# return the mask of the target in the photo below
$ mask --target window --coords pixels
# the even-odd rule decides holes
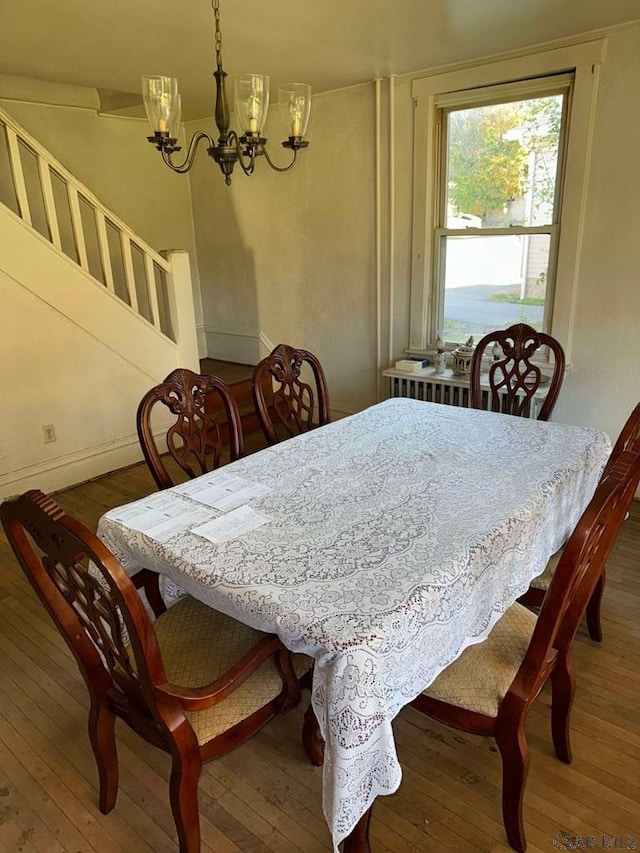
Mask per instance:
[[[440,329],[451,345],[521,321],[558,337],[567,351],[570,347],[574,291],[577,284],[584,191],[593,119],[593,93],[603,43],[592,42],[413,81],[415,120],[414,139],[414,198],[410,352],[428,349]]]
[[[449,105],[450,97],[437,101],[438,146],[437,217],[435,233],[434,272],[437,328],[444,331],[445,341],[462,342],[472,335],[477,339],[493,329],[504,328],[519,321],[545,331],[550,327],[549,310],[552,300],[561,193],[566,111],[573,76],[563,75],[557,80],[536,81],[538,92],[514,94],[508,86],[479,91],[480,100],[469,97],[466,103]]]

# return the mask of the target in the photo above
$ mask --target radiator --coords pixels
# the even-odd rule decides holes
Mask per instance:
[[[436,375],[427,369],[424,374],[412,374],[392,369],[387,369],[382,373],[388,383],[388,397],[402,397],[454,406],[468,407],[470,394],[468,380],[464,377],[454,376],[451,370],[447,370],[444,375]],[[541,392],[536,392],[529,407],[528,417],[536,419],[546,394],[546,388]],[[488,398],[489,393],[488,389],[482,391],[482,408],[489,408]]]

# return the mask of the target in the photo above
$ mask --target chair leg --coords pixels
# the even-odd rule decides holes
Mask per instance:
[[[572,755],[570,739],[570,716],[575,686],[575,679],[570,659],[566,654],[559,654],[551,677],[552,693],[551,718],[552,738],[556,754],[559,759],[568,764],[572,762]]]
[[[173,741],[173,756],[170,780],[170,801],[179,841],[179,853],[201,853],[200,837],[198,795],[198,786],[202,764],[198,750],[187,749],[181,750],[179,744]]]
[[[502,798],[503,820],[510,847],[520,853],[526,851],[526,841],[523,820],[523,803],[525,786],[529,767],[529,750],[524,729],[524,720],[520,718],[512,723],[498,726],[496,732],[496,740],[502,759]]]
[[[314,710],[310,701],[304,717],[302,740],[305,752],[311,763],[315,766],[322,766],[324,762],[324,742],[320,735],[319,725]]]
[[[605,583],[605,571],[603,570],[594,589],[586,609],[586,615],[587,625],[590,637],[597,642],[601,642],[603,637],[601,623],[601,605]]]
[[[160,592],[159,583],[159,573],[146,569],[142,569],[133,575],[131,579],[137,589],[142,589],[151,608],[155,616],[158,617],[166,611],[166,606]]]
[[[118,764],[115,735],[115,716],[106,704],[92,697],[91,707],[89,717],[89,735],[99,774],[99,809],[103,814],[107,814],[114,808],[118,790]]]
[[[284,648],[277,652],[275,657],[277,667],[283,680],[283,690],[281,711],[285,711],[296,706],[300,700],[301,695],[300,686],[294,670],[291,652]]]
[[[345,838],[343,846],[343,853],[371,853],[369,830],[372,810],[371,806],[360,819],[350,834]]]
[[[518,598],[518,603],[527,607],[540,607],[545,596],[546,590],[533,587],[530,587],[523,595]]]

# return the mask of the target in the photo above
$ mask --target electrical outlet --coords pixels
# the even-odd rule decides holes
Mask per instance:
[[[56,442],[57,439],[53,423],[48,425],[42,425],[43,439],[43,443],[51,443]]]

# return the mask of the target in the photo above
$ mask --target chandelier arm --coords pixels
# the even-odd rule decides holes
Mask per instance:
[[[235,145],[237,156],[237,161],[245,175],[249,176],[253,175],[255,166],[256,150],[256,146],[250,146],[250,155],[243,153],[239,138],[236,132],[232,130],[228,135],[228,140],[230,144]]]
[[[271,159],[267,151],[266,146],[262,145],[261,150],[262,154],[264,154],[266,161],[271,169],[278,172],[286,172],[293,168],[296,163],[297,159],[297,149],[293,149],[293,157],[291,162],[286,166],[282,167],[275,164]]]
[[[214,144],[212,139],[206,132],[196,132],[191,139],[184,160],[181,164],[174,164],[171,159],[171,153],[162,149],[162,156],[164,163],[168,166],[175,172],[181,174],[185,174],[192,168],[199,143],[205,138],[211,147]]]

